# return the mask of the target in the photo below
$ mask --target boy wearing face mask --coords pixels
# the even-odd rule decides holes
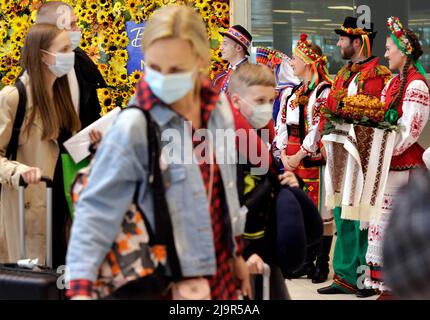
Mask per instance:
[[[299,187],[304,184],[291,171],[278,175],[279,169],[278,162],[273,159],[269,172],[263,176],[252,175],[249,170],[249,165],[240,165],[238,173],[238,187],[241,203],[248,211],[244,237],[246,241],[245,256],[250,272],[254,274],[262,274],[264,262],[270,264],[271,270],[271,299],[288,299],[288,294],[284,282],[284,276],[302,264],[306,246],[308,241],[314,242],[315,237],[311,234],[317,234],[316,238],[320,238],[322,231],[318,211],[306,195]],[[275,77],[271,69],[261,64],[248,64],[243,66],[232,75],[229,86],[231,104],[237,128],[243,128],[248,124],[254,129],[250,133],[255,131],[264,142],[269,150],[274,138],[274,126],[272,118],[273,104],[276,84]],[[317,227],[307,235],[304,227],[306,218],[316,222]],[[288,239],[283,237],[285,229],[291,230]],[[282,251],[282,247],[288,247],[290,251],[286,253]],[[259,297],[258,280],[256,286],[256,296]],[[281,223],[283,219],[288,220],[288,226]],[[288,263],[280,262],[288,259]]]
[[[66,30],[71,42],[74,55],[74,67],[71,71],[67,73],[73,103],[78,113],[83,129],[100,118],[101,109],[96,89],[108,87],[96,65],[86,53],[79,46],[82,32],[77,23],[77,18],[70,5],[61,1],[51,1],[43,4],[39,9],[36,18],[36,24],[49,24],[57,26],[57,28]]]

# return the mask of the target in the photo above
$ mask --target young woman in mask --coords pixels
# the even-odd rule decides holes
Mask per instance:
[[[329,255],[331,245],[333,217],[323,206],[323,187],[322,170],[324,161],[321,151],[321,142],[320,117],[322,109],[326,107],[327,99],[331,90],[331,80],[326,67],[328,62],[326,56],[322,53],[321,48],[314,44],[308,39],[306,34],[302,34],[293,52],[291,64],[295,75],[303,81],[294,88],[290,96],[282,106],[278,115],[276,130],[275,148],[281,151],[281,159],[285,169],[293,172],[305,182],[305,190],[320,212],[325,225],[325,237],[323,241],[323,247],[320,251],[321,255],[316,269],[313,263],[316,253],[309,253],[304,272],[299,272],[297,276],[306,275],[316,283],[324,282],[327,278],[329,271],[328,267]]]
[[[245,262],[241,256],[237,240],[243,231],[245,217],[240,210],[236,186],[236,165],[218,160],[235,153],[235,143],[225,146],[216,140],[207,143],[209,160],[196,162],[200,143],[194,134],[198,130],[207,129],[215,135],[215,129],[234,129],[233,118],[229,106],[218,103],[218,95],[211,89],[207,74],[210,61],[210,49],[205,26],[199,15],[186,6],[171,6],[160,9],[152,15],[144,31],[143,48],[145,55],[145,77],[137,86],[137,93],[130,103],[146,110],[164,138],[165,148],[161,146],[160,168],[168,181],[165,185],[165,197],[173,228],[173,235],[183,279],[205,279],[210,289],[212,299],[236,299],[238,288],[245,296],[250,294],[249,274]],[[131,203],[138,182],[140,187],[136,199],[149,223],[153,223],[156,204],[153,200],[153,189],[148,178],[151,169],[149,167],[147,121],[142,111],[135,108],[127,108],[120,115],[99,146],[86,188],[80,196],[75,208],[75,216],[67,258],[67,264],[70,269],[71,286],[68,295],[74,299],[91,298],[99,268],[114,240],[125,212]],[[192,162],[184,161],[187,157],[192,157]],[[163,297],[154,295],[154,299]]]
[[[60,212],[67,212],[59,155],[60,147],[65,137],[80,129],[80,122],[74,108],[66,74],[74,67],[74,55],[67,32],[46,24],[32,26],[26,37],[21,60],[22,67],[25,71],[20,79],[25,87],[27,97],[23,124],[20,131],[16,161],[12,161],[5,156],[11,137],[19,100],[18,89],[14,86],[7,86],[0,93],[0,152],[1,204],[0,231],[4,232],[7,245],[7,257],[3,258],[11,262],[19,260],[18,223],[18,184],[20,176],[29,184],[25,194],[26,234],[26,257],[39,258],[39,264],[45,261],[45,208],[45,186],[39,183],[42,175],[54,178],[54,242],[61,245],[54,247],[54,265],[64,264],[65,254],[65,246],[63,241],[62,224]]]

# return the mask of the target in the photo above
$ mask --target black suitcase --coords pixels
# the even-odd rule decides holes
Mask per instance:
[[[57,285],[57,281],[60,275],[55,272],[52,268],[52,180],[47,177],[42,177],[42,181],[46,183],[46,242],[46,266],[40,266],[33,269],[24,268],[15,263],[5,264],[0,264],[0,300],[60,300],[64,298],[64,290],[59,289]],[[24,192],[26,185],[21,176],[19,184],[19,228],[20,250],[20,259],[25,259],[25,236],[24,238],[25,223]]]
[[[257,300],[257,293],[256,286],[257,276],[261,276],[262,278],[262,283],[261,288],[260,288],[262,292],[258,292],[258,296],[262,295],[261,296],[261,300],[270,300],[270,283],[271,269],[269,265],[265,263],[264,262],[264,267],[263,272],[261,275],[257,275],[251,274],[251,286],[253,293],[254,299]]]

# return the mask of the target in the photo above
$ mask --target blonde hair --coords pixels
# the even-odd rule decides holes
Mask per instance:
[[[166,6],[154,12],[144,30],[142,48],[144,52],[157,40],[168,38],[177,38],[189,41],[196,54],[203,59],[208,67],[210,63],[210,47],[206,28],[201,18],[192,8],[185,6]]]
[[[237,68],[232,74],[229,83],[228,89],[231,94],[240,92],[243,90],[252,86],[265,86],[276,87],[276,79],[274,74],[272,70],[268,67],[264,65],[260,64],[256,64],[246,63]]]

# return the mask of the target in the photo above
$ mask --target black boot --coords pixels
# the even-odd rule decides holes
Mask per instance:
[[[318,249],[320,245],[320,242],[315,245],[309,246],[306,253],[306,259],[302,267],[296,271],[292,272],[290,276],[291,276],[292,279],[302,278],[300,277],[306,276],[308,280],[309,279],[313,279],[312,278],[316,271],[316,268],[314,262],[316,259]]]
[[[312,283],[321,283],[325,282],[328,278],[329,270],[329,262],[330,258],[329,254],[330,254],[331,247],[333,236],[324,236],[321,243],[317,257],[316,266],[316,270],[312,278]]]
[[[302,277],[306,275],[307,279],[311,279],[314,274],[316,270],[315,266],[313,262],[314,261],[307,261],[301,268],[296,271],[289,274],[289,279],[297,279]]]

